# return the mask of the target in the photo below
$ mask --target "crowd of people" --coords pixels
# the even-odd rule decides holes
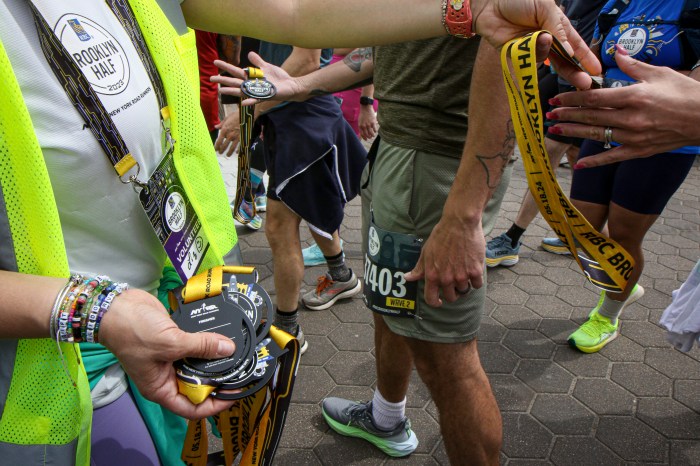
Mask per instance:
[[[251,173],[257,183],[247,195],[249,223],[256,218],[258,198],[265,199],[265,231],[274,257],[275,325],[300,339],[302,353],[309,348],[297,320],[304,267],[299,228],[305,220],[328,268],[315,289],[300,298],[307,310],[323,310],[362,291],[361,275],[347,267],[339,233],[345,204],[360,193],[363,207],[363,244],[369,265],[397,277],[390,290],[364,285],[367,303],[379,303],[392,293],[415,304],[407,317],[373,304],[377,387],[368,403],[328,397],[321,406],[325,420],[338,433],[365,438],[390,456],[408,456],[419,442],[405,411],[410,374],[415,366],[437,406],[447,453],[452,464],[498,464],[503,431],[498,407],[475,345],[486,297],[485,238],[492,229],[507,185],[515,138],[504,87],[498,49],[508,40],[542,28],[551,32],[584,69],[550,58],[559,75],[580,92],[564,92],[550,99],[550,134],[584,139],[572,186],[572,200],[598,229],[607,223],[610,235],[631,252],[639,265],[623,293],[604,294],[588,321],[569,338],[581,351],[596,351],[615,337],[622,308],[644,292],[635,284],[642,270],[641,241],[685,176],[697,153],[698,87],[694,44],[681,42],[677,20],[683,2],[635,1],[594,34],[592,52],[554,0],[436,0],[224,2],[218,10],[202,0],[111,0],[101,3],[5,0],[0,6],[0,237],[0,345],[3,371],[0,377],[0,452],[7,464],[178,464],[187,418],[200,419],[226,410],[233,402],[209,398],[197,405],[179,392],[172,362],[185,358],[219,359],[235,352],[231,340],[215,333],[185,333],[168,316],[167,292],[200,271],[219,265],[244,264],[215,150],[236,151],[236,111],[218,122],[218,102],[200,100],[197,48],[230,74],[212,77],[224,94],[241,96],[240,36],[262,38],[251,60],[277,88],[276,100],[255,106],[262,164]],[[332,93],[360,86],[358,125],[353,129]],[[622,48],[618,43],[634,29],[663,38],[656,50]],[[664,169],[663,192],[625,181],[648,173],[657,180]],[[640,83],[590,91],[592,78],[604,71],[606,79]],[[538,43],[538,58],[547,56],[551,38],[545,34]],[[342,50],[343,58],[330,65],[333,46],[361,48]],[[376,138],[368,156],[359,138]],[[601,11],[608,14],[617,5],[611,0]],[[270,177],[265,191],[261,189],[264,171]]]

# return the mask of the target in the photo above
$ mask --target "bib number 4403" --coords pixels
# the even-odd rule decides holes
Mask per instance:
[[[371,289],[372,293],[378,293],[383,296],[392,296],[397,298],[401,298],[405,297],[407,293],[406,282],[404,272],[391,270],[387,268],[381,267],[374,263],[366,255],[365,259],[364,282],[364,286]]]

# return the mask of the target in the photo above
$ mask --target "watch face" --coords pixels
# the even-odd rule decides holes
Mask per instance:
[[[276,89],[273,84],[265,79],[251,79],[244,81],[241,85],[241,89],[244,94],[249,97],[261,100],[271,99],[276,93]]]

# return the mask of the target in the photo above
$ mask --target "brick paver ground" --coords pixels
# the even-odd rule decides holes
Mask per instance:
[[[584,355],[566,346],[566,337],[585,317],[597,300],[597,291],[585,281],[571,258],[549,254],[539,248],[540,238],[552,232],[539,216],[526,233],[518,264],[511,267],[488,270],[488,297],[479,339],[480,356],[503,414],[504,435],[501,463],[505,465],[612,465],[633,464],[700,465],[700,349],[684,354],[670,348],[658,323],[661,313],[700,256],[700,162],[696,165],[644,242],[646,265],[640,281],[647,293],[624,311],[620,337],[597,354]],[[448,464],[437,421],[438,414],[427,390],[414,372],[406,409],[420,442],[418,450],[407,459],[393,460],[363,441],[341,437],[329,429],[322,418],[318,404],[327,395],[362,400],[370,398],[375,382],[372,319],[359,297],[320,312],[301,310],[301,323],[311,346],[302,359],[287,425],[274,463],[280,465],[372,465],[396,463],[411,465]],[[258,267],[264,287],[274,296],[271,255],[263,230],[257,232],[238,227],[245,262]],[[342,233],[349,265],[361,275],[360,203],[358,198],[348,205]],[[520,160],[516,162],[511,184],[494,235],[506,229],[515,218],[526,183]],[[234,160],[220,159],[231,196],[235,185]],[[312,289],[324,268],[306,268],[304,290]],[[557,169],[561,184],[568,193],[570,177],[568,169]],[[306,245],[312,240],[304,227],[301,233]]]

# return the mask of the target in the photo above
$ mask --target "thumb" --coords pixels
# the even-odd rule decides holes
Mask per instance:
[[[235,345],[231,339],[222,335],[214,333],[184,333],[180,341],[180,346],[183,353],[183,357],[192,357],[206,359],[213,359],[226,357],[232,355],[235,349]]]
[[[255,52],[251,51],[248,55],[249,60],[251,64],[255,65],[256,67],[261,68],[262,66],[267,64],[267,62]]]
[[[646,73],[653,70],[653,66],[639,61],[631,57],[625,48],[619,45],[616,45],[615,59],[621,71],[637,81],[642,80]]]
[[[417,263],[413,270],[405,274],[405,279],[410,282],[421,280],[424,276],[424,270],[422,260],[422,253]]]

